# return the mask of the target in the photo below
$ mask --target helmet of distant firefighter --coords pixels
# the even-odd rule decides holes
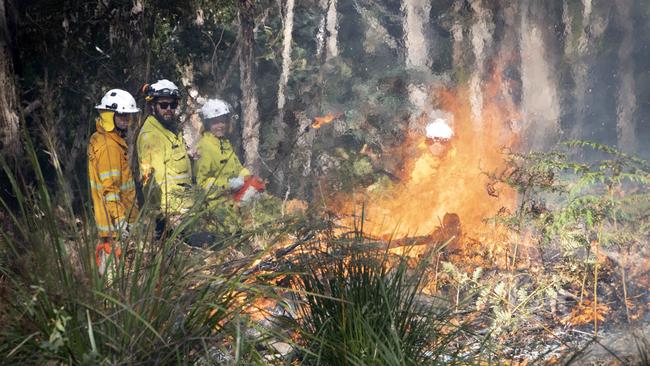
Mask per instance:
[[[213,98],[207,100],[202,106],[199,111],[201,116],[204,121],[232,113],[232,106],[225,101],[217,98]]]
[[[426,135],[427,138],[432,140],[435,142],[445,142],[449,140],[453,137],[454,133],[453,129],[449,125],[443,118],[437,118],[428,124],[425,129]]]
[[[450,150],[451,146],[448,142],[453,138],[454,132],[450,125],[442,118],[437,118],[428,124],[425,129],[426,135],[426,144],[429,151],[433,156],[441,156],[446,154]]]
[[[114,120],[115,114],[132,114],[140,111],[133,96],[127,91],[119,89],[111,89],[103,96],[99,104],[95,106],[95,109],[99,110],[100,114],[100,124],[105,131],[109,132],[115,129],[115,125]]]

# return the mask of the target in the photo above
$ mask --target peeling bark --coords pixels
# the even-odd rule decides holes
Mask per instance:
[[[286,3],[283,33],[282,69],[279,81],[277,103],[278,114],[274,122],[274,130],[278,142],[273,147],[270,160],[275,160],[282,142],[286,139],[286,130],[287,126],[284,120],[285,116],[285,89],[288,83],[290,68],[292,60],[291,57],[291,50],[294,8],[294,0],[287,0]],[[277,182],[278,186],[283,186],[284,176],[282,169],[279,169],[274,176]]]
[[[313,150],[313,146],[315,138],[315,130],[309,128],[312,122],[304,113],[298,113],[296,116],[299,126],[295,146],[291,154],[289,164],[294,177],[295,175],[301,178],[287,183],[289,189],[293,190],[294,196],[303,199],[310,198],[309,186],[311,179],[308,179],[312,172],[312,165],[311,165]]]
[[[279,84],[278,93],[278,103],[277,107],[281,114],[283,114],[285,102],[285,98],[284,91],[288,83],[289,74],[291,63],[291,49],[293,25],[294,5],[294,0],[287,0],[286,5],[286,13],[284,21],[283,37],[282,68]]]
[[[406,63],[407,67],[414,68],[426,67],[429,62],[428,52],[429,48],[425,31],[427,26],[430,7],[429,2],[424,0],[404,0],[402,7],[404,14],[404,23],[403,25],[405,37],[406,55]]]
[[[188,92],[188,97],[185,99],[184,118],[182,125],[183,135],[184,140],[187,146],[189,155],[194,158],[198,156],[197,145],[201,137],[202,122],[198,113],[201,104],[198,102],[199,94],[198,90],[195,87],[193,66],[190,64],[181,66],[181,82]]]
[[[252,1],[248,0],[240,0],[238,3],[239,35],[241,51],[240,52],[240,86],[242,94],[242,117],[243,129],[242,133],[245,165],[254,174],[259,174],[260,163],[259,158],[260,123],[259,119],[258,102],[254,76],[254,6]]]
[[[326,59],[330,59],[338,56],[339,51],[338,46],[338,23],[337,4],[337,0],[329,0],[329,3],[326,20],[326,29],[328,34],[326,44],[327,48],[327,52]]]
[[[323,13],[323,15],[319,24],[318,31],[316,35],[316,59],[322,61],[322,57],[325,52],[325,45],[327,16],[328,0],[320,0],[319,4]]]

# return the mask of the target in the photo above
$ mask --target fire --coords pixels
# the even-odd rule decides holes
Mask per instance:
[[[445,213],[454,213],[459,215],[463,231],[481,236],[486,233],[494,239],[494,233],[484,225],[484,219],[504,210],[513,210],[517,194],[508,187],[492,183],[487,174],[505,170],[503,148],[514,148],[518,140],[517,132],[512,129],[511,121],[519,118],[511,103],[506,103],[507,98],[500,98],[499,78],[495,77],[484,90],[484,104],[481,121],[473,121],[468,90],[436,90],[431,97],[435,107],[448,112],[453,116],[452,131],[444,120],[440,119],[427,126],[426,133],[416,131],[407,136],[405,143],[393,150],[390,155],[401,157],[404,169],[401,181],[388,187],[376,185],[355,194],[355,199],[338,197],[344,212],[350,213],[363,205],[365,212],[364,232],[372,236],[388,238],[429,235],[439,226]],[[446,144],[441,148],[425,135],[432,133],[436,136],[442,132],[451,139],[442,139]],[[420,117],[420,123],[432,118],[423,113]]]
[[[338,113],[334,114],[330,113],[323,116],[315,117],[313,123],[311,124],[311,128],[318,129],[324,125],[327,124],[331,123],[333,120],[338,118],[342,116],[342,113]]]

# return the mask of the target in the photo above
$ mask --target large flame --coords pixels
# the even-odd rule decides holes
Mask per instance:
[[[513,122],[520,118],[509,99],[503,97],[503,85],[498,77],[498,72],[496,77],[484,89],[484,103],[481,121],[473,121],[468,90],[437,90],[432,94],[433,105],[452,114],[454,135],[448,142],[451,146],[440,156],[434,156],[427,145],[426,136],[420,132],[410,134],[403,145],[394,150],[395,154],[403,157],[404,174],[400,182],[388,187],[371,186],[355,196],[354,201],[347,196],[343,205],[346,212],[358,211],[362,204],[365,209],[364,231],[372,236],[397,238],[409,236],[427,235],[440,226],[444,213],[455,213],[459,215],[464,232],[480,235],[485,232],[484,218],[493,216],[503,209],[512,210],[516,199],[515,191],[505,186],[494,186],[486,174],[505,170],[503,148],[513,148],[518,140],[517,133],[513,129]],[[423,113],[420,117],[422,122],[431,118]]]

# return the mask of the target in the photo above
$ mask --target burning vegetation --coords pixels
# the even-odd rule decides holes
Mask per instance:
[[[489,177],[493,172],[507,170],[503,152],[515,149],[519,140],[517,132],[512,129],[512,120],[517,114],[495,94],[487,101],[480,121],[473,120],[467,90],[435,89],[429,99],[434,109],[429,113],[424,112],[414,117],[404,142],[374,157],[375,160],[394,160],[391,165],[400,168],[395,174],[400,179],[391,181],[382,180],[350,196],[338,197],[343,212],[351,213],[356,210],[356,220],[362,208],[364,217],[363,229],[366,234],[387,239],[431,234],[440,225],[446,213],[458,214],[464,228],[477,238],[490,232],[494,233],[494,226],[486,226],[484,220],[501,212],[512,212],[516,203],[516,195],[512,187],[495,182]]]
[[[308,0],[256,1],[154,0],[69,2],[20,0],[0,5],[0,101],[0,168],[0,360],[5,364],[381,365],[646,363],[650,357],[650,169],[647,154],[650,76],[650,1],[430,1]],[[133,92],[139,108],[145,102],[134,91],[157,78],[172,78],[180,100],[157,106],[180,123],[189,157],[200,159],[199,139],[207,126],[196,112],[216,97],[228,107],[231,125],[217,128],[232,144],[228,150],[248,168],[238,192],[208,204],[207,192],[183,173],[182,198],[194,203],[170,220],[173,228],[162,234],[149,195],[132,227],[112,243],[122,248],[122,256],[106,263],[109,274],[99,277],[94,257],[98,234],[87,199],[96,182],[87,182],[85,147],[96,113],[91,102],[111,87]],[[132,154],[136,127],[125,136],[125,153]],[[140,165],[146,181],[153,165]],[[190,231],[200,243],[189,245]]]

